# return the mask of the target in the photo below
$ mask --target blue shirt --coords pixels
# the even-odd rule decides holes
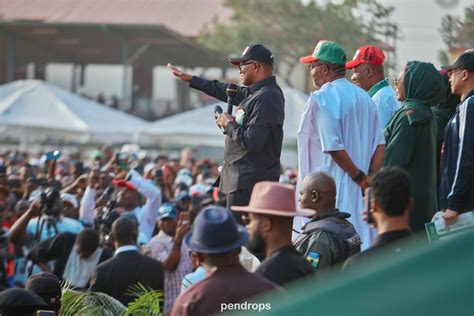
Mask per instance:
[[[45,223],[44,224],[42,232],[41,231],[40,241],[53,237],[58,233],[68,232],[76,234],[80,233],[84,227],[80,221],[71,218],[60,216],[55,223],[56,231],[51,221],[51,225],[46,221],[46,217],[43,216],[40,221]],[[31,238],[35,237],[38,227],[38,217],[37,217],[30,220],[27,226],[27,233],[30,234]],[[41,222],[39,227],[41,229]]]

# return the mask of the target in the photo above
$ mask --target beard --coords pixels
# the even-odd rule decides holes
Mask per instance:
[[[254,237],[247,242],[246,247],[249,251],[261,261],[265,258],[266,248],[266,243],[260,233],[257,233]]]

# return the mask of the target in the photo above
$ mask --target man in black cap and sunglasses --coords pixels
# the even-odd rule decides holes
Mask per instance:
[[[447,224],[451,224],[455,222],[460,214],[474,209],[474,94],[474,50],[470,49],[462,53],[452,65],[442,66],[442,68],[448,71],[449,80],[452,94],[460,97],[461,103],[457,108],[454,116],[448,123],[445,130],[445,135],[443,159],[445,163],[442,173],[442,178],[440,186],[440,209],[445,210],[444,219]]]
[[[244,86],[238,86],[232,103],[238,105],[234,116],[228,113],[216,114],[216,123],[227,135],[225,143],[225,159],[220,181],[220,190],[227,195],[227,207],[248,205],[253,185],[260,181],[278,181],[280,172],[280,159],[283,137],[284,105],[284,96],[273,75],[274,57],[270,50],[259,43],[246,47],[241,56],[228,59],[232,64],[239,67],[241,82]],[[187,83],[193,88],[197,89],[226,103],[228,84],[214,80],[210,81],[184,72],[172,65],[167,64],[174,76]],[[236,215],[237,221],[241,221],[240,217]]]

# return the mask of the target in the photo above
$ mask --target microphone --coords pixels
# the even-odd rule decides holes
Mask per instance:
[[[231,115],[232,115],[232,106],[233,108],[232,102],[234,98],[238,91],[237,89],[237,85],[233,83],[229,83],[227,86],[226,90],[227,98],[227,113]]]

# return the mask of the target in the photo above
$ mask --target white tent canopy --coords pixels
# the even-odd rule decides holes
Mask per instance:
[[[199,146],[224,147],[224,136],[215,124],[214,115],[214,109],[215,105],[220,105],[225,110],[226,106],[223,102],[220,102],[193,110],[181,113],[158,121],[141,130],[139,139],[141,143],[146,145],[155,144],[177,146]],[[283,88],[285,99],[284,143],[284,145],[296,146],[296,137],[300,118],[308,98],[307,94],[291,88]]]
[[[0,138],[29,143],[38,142],[43,143],[52,142],[75,143],[105,143],[110,144],[132,142],[136,131],[150,123],[122,112],[112,109],[88,99],[83,98],[62,88],[41,80],[20,80],[0,86]]]

